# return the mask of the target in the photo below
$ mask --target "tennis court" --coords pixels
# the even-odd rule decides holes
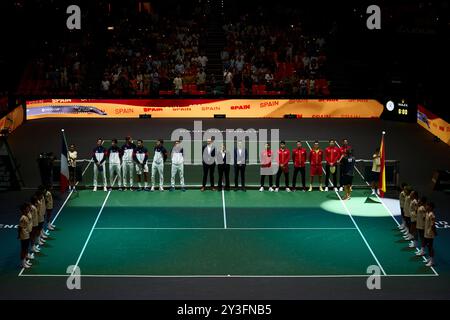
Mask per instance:
[[[367,277],[367,268],[372,265],[379,265],[382,276],[437,276],[436,270],[425,267],[421,257],[414,256],[415,249],[409,249],[397,229],[396,220],[388,208],[378,197],[370,196],[370,188],[355,189],[351,199],[344,202],[337,192],[285,192],[271,193],[254,190],[242,191],[201,192],[195,189],[171,192],[93,192],[88,189],[70,193],[56,217],[56,230],[33,264],[33,268],[20,271],[20,276],[35,277],[44,276],[68,276],[67,269],[71,264],[80,267],[81,275],[87,277],[269,277]],[[201,165],[196,170],[186,170],[187,183],[201,179]],[[248,181],[258,181],[257,171],[247,170]],[[354,178],[365,184],[362,171]],[[88,162],[84,171],[90,181],[90,167]],[[324,148],[328,143],[322,140],[319,147]],[[292,148],[294,142],[290,141],[287,148]],[[166,183],[169,175],[166,167]],[[309,140],[305,147],[312,144]]]

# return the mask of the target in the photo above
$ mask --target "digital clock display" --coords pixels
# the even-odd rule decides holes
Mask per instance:
[[[383,112],[381,116],[382,119],[400,121],[410,122],[414,122],[415,120],[416,111],[414,110],[418,107],[412,107],[415,106],[411,102],[404,98],[400,98],[394,97],[396,98],[389,98],[385,100],[384,104],[384,108]]]

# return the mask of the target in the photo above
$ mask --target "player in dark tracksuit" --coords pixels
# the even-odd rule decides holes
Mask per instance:
[[[138,143],[136,148],[133,153],[133,159],[135,163],[136,167],[137,180],[138,184],[138,191],[143,191],[141,190],[149,191],[148,186],[148,173],[149,171],[147,162],[149,157],[147,148],[145,148],[143,144],[143,140],[138,140]],[[142,178],[142,174],[144,177],[144,189],[142,189],[142,184],[141,182]]]

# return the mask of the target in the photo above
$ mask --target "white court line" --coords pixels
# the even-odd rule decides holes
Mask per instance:
[[[386,273],[378,259],[370,246],[368,242],[359,228],[350,211],[343,200],[338,192],[339,191],[335,191],[336,194],[339,198],[341,203],[347,212],[352,221],[357,229],[362,238],[370,252],[380,268],[384,275],[386,275]]]
[[[59,209],[57,213],[53,219],[52,218],[51,224],[55,224],[54,223],[57,219],[59,215],[62,211],[66,204],[70,198],[74,191],[72,189]],[[83,176],[92,162],[92,158],[91,160],[85,168],[82,173],[82,177]],[[22,268],[18,275],[19,276],[21,276],[23,273],[25,269],[26,268]],[[78,185],[79,181],[75,184]]]
[[[384,275],[386,275],[386,273],[384,269],[373,251],[365,237],[354,219],[350,211],[342,199],[338,191],[336,189],[335,192],[344,208],[349,216],[353,223],[363,240],[376,262],[380,268]],[[308,141],[306,141],[307,144],[311,152],[312,149]],[[330,178],[329,181],[333,187],[334,189],[334,185],[332,182]],[[323,167],[322,168],[322,169],[325,174],[325,171]]]
[[[226,214],[225,199],[224,190],[222,188],[222,196],[223,212],[223,217],[224,225],[224,229],[227,229],[227,223]]]
[[[125,274],[121,275],[117,274],[81,274],[80,277],[103,278],[181,278],[179,279],[188,278],[366,278],[372,275],[370,274],[358,274],[336,275],[133,275]],[[401,277],[437,277],[433,274],[394,274],[384,275],[380,275],[380,277],[388,278]],[[22,277],[68,277],[68,274],[23,274]]]
[[[73,269],[71,276],[73,276],[73,274],[77,268],[82,257],[89,241],[91,237],[97,223],[105,206],[108,199],[111,193],[111,191],[108,191],[107,195],[102,205],[91,229],[78,258]],[[115,178],[114,181],[115,183]]]
[[[259,227],[233,227],[229,228],[207,227],[191,227],[193,228],[185,227],[168,227],[166,228],[152,227],[99,227],[94,229],[97,230],[155,230],[225,230],[223,229],[232,230],[291,230],[357,230],[353,227],[333,228],[324,227],[322,228],[292,227],[266,227],[268,228],[263,227],[257,228]]]
[[[394,221],[397,226],[400,226],[400,224],[394,216],[391,210],[390,210],[376,192],[375,194],[376,198],[379,200],[382,205],[390,215]],[[365,183],[370,187],[370,185],[358,168],[355,165],[355,168],[358,173]],[[439,275],[433,266],[431,269],[436,276],[438,276]],[[423,255],[422,257],[423,261],[426,262],[428,261],[426,259]],[[416,248],[416,252],[419,252],[420,250],[417,246]],[[340,147],[337,141],[336,142],[337,146]]]

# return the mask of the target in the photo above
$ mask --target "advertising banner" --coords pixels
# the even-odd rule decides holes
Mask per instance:
[[[418,105],[417,119],[417,123],[447,144],[450,145],[450,124],[441,118],[440,118],[422,106]]]
[[[22,124],[24,120],[24,116],[23,107],[19,106],[2,118],[0,120],[0,131],[2,131],[6,129],[10,132],[14,131],[14,130]]]
[[[153,118],[211,118],[215,115],[222,115],[228,118],[282,118],[286,115],[292,115],[298,118],[379,118],[383,110],[383,105],[375,100],[356,100],[338,99],[326,100],[318,99],[312,100],[264,99],[151,99],[110,100],[101,99],[47,99],[41,100],[27,101],[27,119],[54,118],[137,118],[142,115],[149,115]]]

